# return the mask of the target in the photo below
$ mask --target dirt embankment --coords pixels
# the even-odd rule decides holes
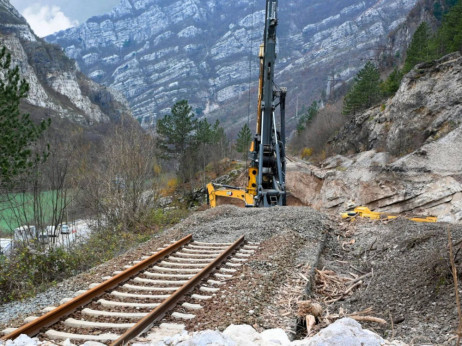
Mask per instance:
[[[357,288],[340,298],[326,288],[326,283],[321,274],[317,274],[317,286],[311,298],[321,301],[328,301],[328,314],[349,314],[373,308],[369,314],[386,320],[388,324],[365,323],[365,326],[390,339],[397,339],[413,344],[454,344],[454,335],[458,322],[455,295],[448,249],[448,229],[453,237],[455,263],[460,276],[462,269],[462,227],[440,223],[432,224],[417,223],[401,219],[386,222],[363,220],[349,224],[344,222],[335,232],[329,234],[325,250],[321,258],[320,270],[330,270],[336,273],[326,272],[339,278],[363,277]],[[343,286],[344,293],[352,285]],[[326,295],[327,290],[333,296]]]

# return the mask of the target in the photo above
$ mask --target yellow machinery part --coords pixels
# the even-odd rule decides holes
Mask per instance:
[[[393,215],[388,215],[384,213],[370,211],[367,207],[360,206],[362,207],[356,207],[353,212],[346,212],[341,214],[341,218],[349,218],[353,219],[357,216],[364,217],[371,219],[377,220],[384,219],[394,219],[399,216]],[[407,219],[417,222],[428,222],[430,223],[437,222],[437,217],[430,216],[426,217],[412,217]]]
[[[258,169],[253,167],[250,167],[248,170],[248,180],[247,193],[253,196],[256,196],[257,194],[257,183]]]
[[[245,206],[254,206],[254,195],[247,193],[242,189],[228,189],[216,190],[212,183],[208,183],[207,186],[209,201],[210,206],[213,208],[217,206],[217,197],[222,197],[233,198],[242,200],[245,204]]]

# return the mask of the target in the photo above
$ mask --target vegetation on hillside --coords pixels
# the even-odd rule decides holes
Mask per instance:
[[[343,114],[348,115],[353,115],[376,104],[382,97],[380,86],[380,73],[377,67],[373,63],[369,61],[358,73],[355,77],[351,87],[344,99]]]
[[[350,86],[343,100],[343,105],[339,107],[339,101],[335,101],[335,104],[327,104],[324,109],[318,111],[312,108],[300,118],[297,128],[297,133],[290,143],[292,151],[301,155],[306,158],[312,156],[316,159],[324,159],[328,154],[326,150],[329,139],[348,121],[350,117],[380,103],[385,99],[393,96],[399,88],[403,76],[414,68],[417,64],[438,59],[447,54],[462,49],[462,0],[443,0],[431,2],[433,14],[437,20],[441,20],[441,24],[434,34],[427,23],[422,23],[415,32],[405,55],[405,60],[402,68],[395,67],[385,80],[380,80],[380,74],[385,72],[376,65],[370,61],[358,72]],[[391,65],[395,65],[400,56],[396,56],[394,61]],[[386,57],[388,69],[390,64],[389,57]],[[338,114],[339,109],[343,117]],[[419,137],[419,141],[424,140]]]
[[[6,256],[0,256],[0,301],[20,299],[34,294],[65,278],[86,270],[126,251],[132,247],[151,238],[154,234],[184,218],[189,213],[182,204],[174,201],[170,206],[175,208],[166,210],[157,203],[163,187],[167,183],[156,153],[154,138],[141,130],[135,120],[128,118],[117,124],[106,125],[105,136],[95,141],[88,142],[85,133],[79,131],[67,133],[65,138],[51,131],[47,133],[47,140],[50,144],[48,161],[38,163],[15,179],[15,185],[3,193],[5,200],[2,206],[8,209],[8,213],[2,212],[2,216],[9,215],[9,223],[17,225],[34,225],[44,236],[23,237],[14,244],[13,252]],[[92,224],[92,231],[85,243],[74,243],[66,240],[67,235],[60,235],[59,224],[70,223],[77,218],[88,218]],[[56,244],[58,237],[47,237],[47,225],[52,225],[53,234],[65,240],[64,244]],[[37,146],[42,145],[42,141],[38,141]]]
[[[18,66],[14,67],[11,66],[11,56],[4,46],[0,51],[0,157],[0,184],[10,183],[12,179],[31,167],[40,160],[46,158],[46,152],[41,155],[37,153],[33,155],[31,147],[40,137],[49,125],[51,120],[43,120],[40,124],[36,125],[30,118],[29,114],[21,113],[19,107],[21,100],[27,97],[29,85],[25,80],[20,78]]]
[[[2,129],[0,136],[0,203],[2,224],[11,231],[22,224],[25,231],[17,236],[12,251],[6,255],[0,251],[0,302],[31,296],[56,282],[90,268],[120,254],[139,243],[148,240],[152,235],[184,218],[189,213],[184,203],[172,200],[167,211],[157,202],[166,189],[173,175],[168,172],[168,165],[163,165],[156,149],[156,138],[143,131],[135,120],[128,116],[121,115],[117,122],[102,124],[94,131],[62,123],[61,119],[56,120],[58,125],[50,127],[48,119],[37,125],[21,110],[30,106],[21,102],[28,93],[28,83],[20,76],[18,67],[12,67],[10,55],[3,49],[0,53],[0,122]],[[173,144],[177,144],[175,157],[165,150],[164,155],[185,161],[183,168],[179,173],[184,180],[197,181],[199,172],[212,162],[219,160],[228,147],[223,129],[218,123],[210,124],[205,120],[189,119],[190,109],[186,101],[173,108],[173,118],[180,117],[176,134],[172,131]],[[58,244],[56,239],[67,237],[60,234],[60,224],[70,224],[77,218],[92,220],[92,231],[85,243],[75,243],[68,241]],[[166,129],[172,130],[176,126],[174,121],[167,124]],[[188,165],[185,160],[192,160],[193,165]],[[176,149],[167,143],[165,148]]]
[[[215,164],[229,153],[229,142],[223,128],[218,120],[214,124],[210,124],[206,119],[198,120],[187,100],[180,100],[172,108],[171,113],[158,120],[157,125],[157,132],[158,136],[157,147],[162,159],[172,162],[175,166],[175,171],[179,179],[184,183],[192,183],[197,176],[197,172],[201,170],[204,172],[208,164],[213,163],[216,171],[219,173],[219,166]]]
[[[319,111],[319,104],[317,101],[313,101],[309,108],[303,113],[298,121],[297,126],[297,131],[298,133],[302,132],[309,123],[315,118]]]
[[[406,58],[403,66],[401,70],[395,69],[382,84],[382,90],[385,96],[392,96],[398,90],[402,77],[418,64],[438,59],[449,53],[462,50],[462,2],[459,0],[449,0],[445,2],[445,7],[449,8],[448,12],[444,13],[442,5],[438,2],[434,2],[434,8],[433,12],[436,18],[442,18],[441,26],[433,34],[429,25],[424,22],[418,27],[413,36],[410,44],[406,52]]]
[[[242,154],[242,159],[246,161],[249,154],[250,144],[252,141],[252,133],[247,123],[241,128],[237,136],[236,143],[236,150],[237,152]]]

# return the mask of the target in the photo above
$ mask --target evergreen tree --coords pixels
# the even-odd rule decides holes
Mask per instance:
[[[380,88],[384,96],[387,97],[393,96],[397,91],[399,89],[403,75],[401,71],[397,68],[394,69],[394,70],[388,77],[385,81],[381,83]]]
[[[225,139],[226,139],[226,135],[223,127],[220,126],[220,121],[217,119],[212,128],[212,144],[216,144]]]
[[[380,74],[378,68],[371,62],[367,62],[363,69],[360,70],[354,79],[353,84],[344,99],[343,114],[347,115],[351,114],[355,114],[359,111],[366,109],[374,105],[381,99],[380,82]]]
[[[29,115],[20,112],[19,106],[22,99],[26,98],[29,90],[29,85],[25,80],[20,78],[19,67],[11,67],[11,56],[4,46],[0,51],[0,183],[8,183],[16,176],[25,171],[42,158],[46,158],[47,154],[38,155],[32,153],[31,147],[48,127],[50,123],[50,119],[42,121],[39,125],[34,124]]]
[[[244,125],[239,132],[238,135],[236,142],[236,151],[243,154],[242,155],[243,160],[246,160],[249,151],[251,140],[252,142],[252,134],[248,124],[244,124]]]
[[[436,53],[438,58],[444,55],[458,50],[462,50],[462,2],[460,1],[455,5],[454,5],[448,13],[444,17],[442,25],[439,30],[432,43],[436,48]]]
[[[195,137],[196,142],[200,144],[211,144],[214,139],[214,133],[213,129],[207,119],[204,119],[197,122],[197,127]]]
[[[160,150],[162,158],[167,159],[180,159],[187,149],[194,141],[194,136],[197,126],[197,120],[191,108],[186,100],[180,100],[172,108],[171,113],[158,120],[157,125],[157,132],[159,135],[157,145]]]
[[[319,105],[317,101],[313,101],[312,103],[306,112],[301,116],[297,125],[297,129],[298,133],[302,132],[305,128],[308,123],[314,119],[314,118],[318,113],[319,109]]]
[[[413,67],[419,63],[425,62],[430,60],[434,56],[431,52],[430,45],[430,35],[431,33],[427,23],[423,22],[418,28],[414,34],[410,45],[408,49],[407,48],[406,58],[403,69],[404,74],[408,73]]]

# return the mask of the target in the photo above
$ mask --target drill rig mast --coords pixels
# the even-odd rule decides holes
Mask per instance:
[[[217,196],[235,198],[243,200],[248,207],[267,207],[277,205],[286,206],[285,175],[285,99],[287,90],[283,88],[276,88],[274,82],[274,69],[276,57],[276,30],[278,22],[277,15],[277,8],[278,0],[266,0],[266,16],[263,43],[260,47],[259,57],[260,61],[260,70],[256,132],[255,136],[250,148],[250,157],[251,161],[248,171],[248,184],[245,189],[209,183],[207,187],[210,205],[215,208]],[[275,113],[276,107],[280,107],[280,126],[278,130]]]

